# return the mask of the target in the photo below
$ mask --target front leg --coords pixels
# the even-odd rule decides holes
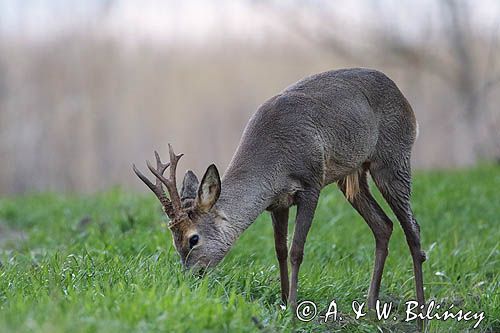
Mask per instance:
[[[298,277],[299,269],[303,259],[303,255],[306,238],[312,222],[317,204],[319,195],[319,190],[311,190],[298,193],[296,198],[297,206],[297,211],[296,222],[293,239],[290,251],[291,272],[291,279],[289,295],[289,301],[293,312],[295,313],[297,305],[297,295]]]
[[[279,264],[280,273],[281,289],[281,297],[284,304],[286,305],[289,291],[289,287],[288,264],[287,260],[288,256],[287,237],[288,233],[288,224],[289,208],[283,209],[278,209],[271,212],[275,241],[275,248],[277,257]]]

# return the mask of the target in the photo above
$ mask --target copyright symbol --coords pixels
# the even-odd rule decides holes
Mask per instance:
[[[316,304],[310,301],[304,301],[299,304],[298,305],[296,309],[296,315],[299,320],[304,322],[308,322],[312,320],[316,317],[317,313],[317,309]]]

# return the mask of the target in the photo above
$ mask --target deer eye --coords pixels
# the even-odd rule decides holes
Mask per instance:
[[[196,244],[197,246],[197,244],[199,240],[199,236],[198,235],[194,235],[189,238],[189,242],[190,248],[193,248]]]

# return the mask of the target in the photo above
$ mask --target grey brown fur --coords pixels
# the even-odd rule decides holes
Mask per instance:
[[[181,193],[185,215],[172,231],[175,245],[185,266],[189,268],[203,268],[215,265],[224,257],[235,241],[254,220],[266,209],[270,211],[275,235],[275,246],[280,268],[282,299],[295,309],[297,302],[297,289],[299,269],[303,259],[304,246],[321,190],[329,184],[336,183],[373,232],[375,240],[375,263],[368,296],[368,307],[373,308],[378,297],[384,263],[388,253],[388,244],[392,231],[392,223],[371,195],[367,183],[368,171],[404,229],[413,260],[418,303],[424,304],[422,266],[425,256],[420,247],[419,226],[413,215],[410,204],[411,183],[410,160],[411,149],[417,134],[417,125],[413,111],[405,98],[392,80],[379,71],[365,69],[344,69],[321,73],[301,80],[265,102],[252,117],[246,127],[238,147],[228,168],[220,181],[216,167],[210,166],[200,184],[192,172],[186,175]],[[288,252],[287,238],[289,206],[298,205],[294,235]],[[291,277],[288,273],[288,256],[291,264]],[[193,234],[199,238],[194,246]]]

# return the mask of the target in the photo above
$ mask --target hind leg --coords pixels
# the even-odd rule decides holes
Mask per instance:
[[[421,250],[420,235],[420,228],[413,214],[410,203],[411,191],[411,176],[409,156],[403,159],[397,161],[400,163],[392,162],[386,164],[378,163],[372,163],[370,166],[370,172],[377,186],[399,221],[404,231],[413,261],[417,300],[420,305],[424,305],[423,277],[422,276],[422,263],[426,260],[425,253]],[[393,162],[398,159],[392,159]]]
[[[370,309],[374,309],[379,295],[380,287],[385,261],[388,254],[388,245],[392,230],[392,222],[387,216],[375,200],[371,194],[369,188],[367,181],[367,172],[365,168],[359,176],[359,192],[353,198],[348,199],[351,204],[364,219],[372,231],[375,238],[375,246],[376,244],[374,266],[369,290],[367,303]],[[345,181],[340,181],[338,185],[342,192],[346,195],[346,185]]]

